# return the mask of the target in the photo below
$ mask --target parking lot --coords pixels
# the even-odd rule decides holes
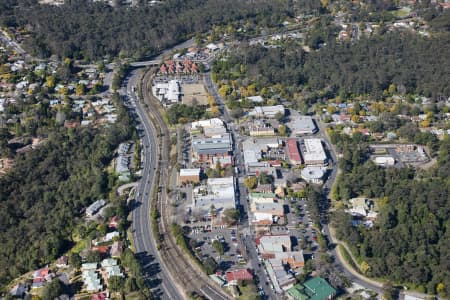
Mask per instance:
[[[243,249],[241,244],[239,243],[237,234],[234,229],[221,228],[211,230],[210,227],[196,226],[191,226],[192,230],[189,236],[190,239],[197,241],[195,251],[201,259],[205,259],[211,256],[218,264],[220,270],[225,271],[231,269],[235,266],[242,265],[243,267],[247,263],[244,257],[246,253],[242,253]],[[222,255],[214,248],[213,244],[215,240],[219,241],[223,246],[224,254]]]

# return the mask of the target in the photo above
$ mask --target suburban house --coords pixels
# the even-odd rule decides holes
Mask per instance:
[[[253,280],[253,276],[251,272],[247,269],[237,269],[239,270],[230,271],[226,272],[225,277],[226,275],[226,280],[227,280],[229,284],[234,284],[234,285],[238,284],[239,281],[251,281]]]

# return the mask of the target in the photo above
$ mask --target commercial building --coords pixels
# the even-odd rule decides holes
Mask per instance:
[[[192,148],[193,160],[199,162],[207,162],[211,164],[213,163],[212,159],[213,157],[224,158],[230,156],[233,149],[231,137],[229,132],[221,137],[207,138],[192,138]]]
[[[253,216],[252,222],[256,225],[268,225],[279,222],[277,221],[284,216],[284,208],[282,204],[274,202],[275,203],[263,203],[253,202],[250,206],[250,210]]]
[[[306,182],[316,184],[321,184],[323,183],[323,179],[325,175],[327,170],[325,167],[315,166],[308,166],[301,170],[301,178],[305,180]]]
[[[372,159],[376,165],[382,166],[386,167],[395,165],[395,161],[394,157],[390,156],[373,156]]]
[[[291,127],[292,132],[296,135],[302,135],[313,134],[317,132],[318,131],[317,126],[316,126],[312,118],[313,117],[300,115],[301,116],[296,116],[291,123],[292,125],[292,129]]]
[[[302,284],[297,284],[291,288],[287,291],[288,299],[297,300],[331,300],[336,294],[336,290],[324,279],[320,277],[315,277]]]
[[[235,197],[235,182],[234,177],[227,177],[223,178],[211,178],[207,180],[207,183],[208,184],[193,188],[192,209],[200,212],[206,215],[210,214],[211,207],[214,207],[215,211],[218,213],[224,212],[223,211],[228,208],[236,208]]]
[[[196,168],[192,169],[180,169],[179,176],[179,184],[192,183],[199,183],[200,181],[200,168]]]
[[[271,149],[278,149],[282,147],[282,141],[275,137],[273,138],[250,138],[246,140],[242,143],[245,165],[247,167],[251,165],[258,165],[259,160],[262,158],[262,154],[266,152]],[[263,162],[262,166],[266,166],[267,164]]]
[[[181,88],[181,82],[178,80],[171,80],[163,83],[159,82],[153,85],[152,90],[152,91],[154,95],[158,100],[164,104],[169,105],[171,104],[180,102],[181,100],[182,93]]]
[[[299,151],[297,139],[291,138],[286,141],[288,155],[289,159],[293,165],[298,165],[302,164],[302,159]]]
[[[313,138],[311,139],[304,139],[304,142],[302,147],[302,151],[304,162],[307,165],[318,165],[322,166],[327,165],[327,157],[324,149],[322,145],[322,141],[319,139]]]
[[[285,114],[285,109],[283,105],[278,105],[274,106],[259,106],[255,107],[252,111],[249,112],[249,115],[252,116],[259,118],[264,118],[262,117],[270,118],[274,118],[277,114],[281,114],[283,117]]]
[[[293,287],[296,281],[295,277],[291,274],[286,271],[283,262],[279,259],[270,259],[265,261],[265,266],[269,277],[273,285],[276,292],[280,294],[292,287]]]
[[[275,252],[283,252],[290,251],[292,247],[291,237],[288,235],[264,235],[256,239],[256,243],[260,252],[262,257],[266,259],[271,258],[275,258]]]

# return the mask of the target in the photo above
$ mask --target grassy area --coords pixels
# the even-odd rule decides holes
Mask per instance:
[[[252,282],[248,282],[244,287],[243,285],[239,286],[239,291],[240,289],[241,295],[236,299],[243,300],[257,299],[258,295],[257,289],[254,283]]]
[[[131,230],[132,227],[130,226],[127,231],[127,239],[129,240],[130,244],[130,248],[134,253],[135,251],[135,247],[133,237]]]
[[[396,11],[395,10],[395,15],[398,17],[406,17],[410,14],[411,10],[411,8],[407,7],[403,7],[401,8]]]
[[[357,266],[344,246],[340,245],[338,245],[338,252],[339,250],[341,254],[345,261],[350,265],[357,271],[359,272],[359,266]]]
[[[81,251],[87,247],[87,240],[83,239],[84,240],[79,240],[72,249],[72,252],[76,253],[80,253]]]

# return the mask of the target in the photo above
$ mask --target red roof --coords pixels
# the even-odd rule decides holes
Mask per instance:
[[[302,162],[302,158],[301,158],[298,146],[297,140],[292,138],[291,138],[287,140],[287,147],[289,159],[293,162],[303,163]]]
[[[33,283],[38,283],[46,281],[44,280],[46,279],[42,277],[38,277],[33,279]]]
[[[239,269],[241,270],[237,270],[229,272],[226,273],[226,278],[228,282],[234,281],[237,280],[253,280],[253,276],[248,269]]]
[[[109,247],[107,246],[95,246],[91,249],[94,251],[102,254],[107,254],[109,250]]]
[[[91,299],[94,300],[104,300],[106,299],[106,295],[104,293],[100,293],[98,294],[94,294]]]
[[[120,218],[117,216],[113,216],[110,221],[108,226],[111,228],[113,228],[117,229],[119,221],[120,221]]]
[[[50,271],[48,268],[44,268],[40,269],[34,272],[33,277],[36,278],[43,278],[48,275],[49,275]]]

